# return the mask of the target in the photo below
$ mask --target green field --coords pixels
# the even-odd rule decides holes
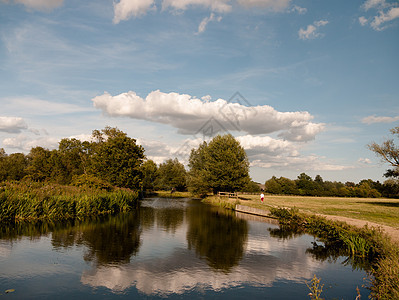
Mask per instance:
[[[291,208],[296,208],[305,213],[319,214],[339,216],[367,221],[389,226],[399,229],[399,199],[375,198],[349,198],[327,197],[284,196],[272,195],[266,195],[262,205],[259,195],[249,195],[239,194],[239,198],[240,204],[260,208],[278,207]],[[231,203],[235,200],[229,200]]]

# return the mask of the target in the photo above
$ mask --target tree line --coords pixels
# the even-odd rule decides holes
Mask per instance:
[[[166,190],[189,191],[201,196],[209,192],[228,191],[237,191],[257,188],[256,193],[260,188],[250,180],[248,159],[244,150],[239,143],[232,135],[218,136],[208,143],[204,142],[199,148],[192,150],[189,161],[189,172],[177,158],[169,159],[158,165],[153,161],[145,157],[144,148],[136,143],[135,139],[129,137],[123,132],[116,128],[106,127],[104,130],[93,130],[91,141],[82,141],[72,138],[66,138],[61,140],[57,149],[49,150],[42,147],[33,147],[28,154],[18,153],[7,155],[4,150],[0,147],[0,181],[15,181],[28,180],[36,182],[48,182],[66,185],[89,186],[106,189],[110,189],[114,186],[141,191]]]
[[[399,196],[399,185],[397,181],[393,179],[387,180],[383,183],[369,179],[360,181],[359,183],[350,182],[324,181],[320,175],[318,175],[313,179],[305,173],[301,173],[295,180],[283,177],[278,178],[274,176],[265,182],[265,192],[273,194],[311,196],[322,196],[345,197],[377,198],[382,197],[395,198]]]
[[[245,151],[238,141],[230,134],[215,137],[209,142],[204,142],[191,151],[187,170],[177,158],[167,160],[159,165],[144,156],[145,149],[117,128],[107,127],[101,130],[93,130],[91,141],[82,141],[72,138],[67,138],[60,141],[58,149],[50,150],[40,147],[33,147],[28,154],[16,153],[8,155],[0,147],[0,181],[27,180],[38,182],[48,182],[69,185],[86,185],[110,190],[113,186],[142,191],[167,190],[189,191],[196,195],[205,195],[209,193],[240,191],[260,193],[260,185],[251,180],[249,174],[249,162]],[[353,197],[399,197],[399,191],[399,150],[391,139],[380,145],[373,143],[368,147],[394,167],[384,175],[390,178],[383,183],[367,180],[363,180],[357,184],[350,182],[345,183],[324,181],[319,174],[313,179],[305,173],[300,174],[297,179],[293,180],[283,177],[273,177],[265,182],[265,191],[274,194]],[[391,131],[399,136],[399,126]]]

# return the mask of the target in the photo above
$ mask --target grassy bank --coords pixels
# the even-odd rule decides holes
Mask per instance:
[[[259,195],[240,195],[240,200],[241,204],[260,208],[264,206],[279,207],[296,208],[305,213],[320,214],[339,216],[368,221],[397,228],[399,228],[399,199],[373,198],[350,198],[328,197],[313,197],[291,196],[277,196],[266,195],[263,206],[260,202]]]
[[[170,198],[192,198],[192,197],[191,193],[187,192],[181,192],[177,191],[172,193],[169,191],[155,191],[145,196],[147,197],[151,197]]]
[[[365,227],[361,228],[351,226],[345,223],[328,220],[315,214],[335,215],[365,220],[398,228],[399,200],[386,199],[304,197],[276,196],[267,196],[263,205],[257,195],[242,195],[238,201],[234,199],[220,199],[214,196],[206,198],[204,202],[227,208],[234,208],[237,203],[270,211],[271,215],[279,219],[281,229],[285,227],[298,232],[308,233],[317,236],[328,247],[344,249],[346,254],[356,260],[363,259],[370,261],[371,267],[369,271],[372,276],[371,289],[371,298],[376,299],[399,299],[399,247],[391,241],[388,236],[384,234],[378,229]]]
[[[44,219],[57,220],[116,213],[130,210],[137,203],[138,197],[138,193],[127,189],[115,189],[111,191],[106,191],[93,188],[86,188],[45,183],[27,182],[2,182],[0,185],[0,221],[27,220],[39,220]]]

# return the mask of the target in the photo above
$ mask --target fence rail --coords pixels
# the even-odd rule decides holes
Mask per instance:
[[[234,199],[238,200],[238,193],[236,192],[218,192],[218,196],[219,198],[223,197],[227,197],[229,199]]]

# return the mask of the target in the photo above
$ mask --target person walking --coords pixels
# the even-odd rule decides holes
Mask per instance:
[[[261,193],[260,197],[261,199],[262,204],[264,199],[264,195],[265,194]]]

